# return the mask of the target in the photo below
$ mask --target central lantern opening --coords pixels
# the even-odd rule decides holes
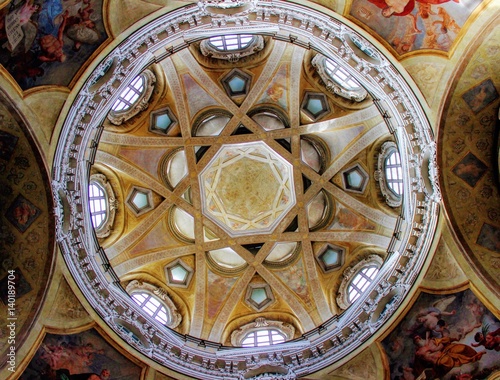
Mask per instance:
[[[295,191],[293,185],[293,172],[292,165],[263,142],[244,143],[223,145],[200,174],[200,184],[202,199],[202,210],[205,216],[212,220],[232,236],[250,235],[270,233],[295,204]]]

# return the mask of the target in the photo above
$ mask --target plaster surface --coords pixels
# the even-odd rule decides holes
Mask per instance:
[[[218,152],[200,175],[200,183],[203,200],[202,205],[204,214],[233,236],[240,235],[270,233],[295,203],[295,195],[293,184],[292,166],[263,142],[255,142],[241,144],[223,145]]]

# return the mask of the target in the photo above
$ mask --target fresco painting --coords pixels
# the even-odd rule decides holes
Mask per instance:
[[[497,227],[487,223],[483,223],[476,243],[492,251],[499,252],[500,254],[500,229]]]
[[[447,295],[421,294],[409,312],[395,329],[381,342],[389,361],[391,380],[416,379],[420,376],[425,379],[458,380],[484,379],[496,371],[500,370],[500,322],[474,295],[470,290],[467,290]]]
[[[472,153],[468,151],[468,154],[454,167],[452,171],[456,175],[472,187],[475,187],[477,183],[484,175],[487,171],[488,167]]]
[[[296,263],[281,271],[277,273],[279,273],[278,277],[282,280],[284,284],[296,293],[308,308],[312,303],[310,295],[311,294],[308,290],[308,284],[305,270],[304,265],[302,259],[299,259]]]
[[[212,271],[208,270],[208,281],[207,304],[207,316],[210,318],[214,318],[219,310],[226,296],[230,293],[232,288],[236,281],[236,278],[224,277],[218,275]]]
[[[9,208],[6,212],[5,216],[19,231],[24,233],[31,225],[41,213],[41,210],[36,207],[28,200],[21,195],[18,195]]]
[[[366,218],[358,214],[343,206],[340,202],[336,202],[337,211],[334,219],[330,229],[344,229],[363,230],[367,230],[371,231],[375,230],[375,225]]]
[[[431,49],[448,52],[456,39],[468,18],[482,0],[353,0],[350,11],[350,15],[369,27],[377,33],[391,45],[399,55],[422,49]]]
[[[26,369],[19,379],[24,380],[70,380],[74,379],[89,380],[106,380],[110,379],[131,380],[141,379],[141,368],[127,359],[105,341],[94,328],[81,333],[68,335],[46,334],[44,340]]]
[[[13,0],[10,5],[0,10],[0,62],[9,72],[24,90],[40,85],[55,85],[68,86],[76,73],[98,47],[107,37],[102,20],[102,0]]]
[[[15,149],[18,139],[18,137],[6,132],[2,131],[0,131],[0,159],[6,160],[9,161]]]
[[[287,67],[284,63],[278,70],[272,79],[258,103],[266,103],[268,102],[277,104],[286,110],[288,109],[287,98],[287,91],[288,71]]]
[[[186,74],[181,76],[185,94],[189,100],[187,104],[189,108],[189,113],[192,118],[201,110],[207,107],[214,106],[220,106],[220,104],[189,74]]]
[[[499,95],[491,79],[487,79],[476,86],[465,92],[462,97],[470,108],[474,113],[478,113],[499,97]]]

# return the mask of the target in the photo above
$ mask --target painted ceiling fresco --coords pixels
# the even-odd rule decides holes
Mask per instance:
[[[400,55],[414,51],[425,49],[430,49],[445,52],[450,52],[457,37],[461,35],[461,31],[469,17],[482,0],[353,0],[349,15],[358,21],[367,26],[378,34]]]
[[[106,341],[94,328],[80,333],[66,335],[56,334],[46,334],[38,350],[20,378],[22,380],[59,380],[78,379],[107,380],[112,379],[135,380],[141,379],[141,368],[121,354]]]
[[[466,290],[445,295],[436,295],[422,292],[413,306],[400,323],[383,341],[382,345],[387,355],[390,365],[391,380],[402,379],[415,379],[425,372],[425,379],[438,379],[442,380],[459,379],[484,379],[500,369],[500,322],[470,290]]]
[[[500,283],[498,275],[500,268],[500,196],[498,192],[497,152],[495,152],[495,137],[498,132],[498,110],[500,103],[500,79],[497,62],[500,58],[500,30],[496,28],[488,34],[488,38],[477,49],[466,66],[449,101],[443,117],[444,124],[440,142],[443,192],[447,209],[461,241],[467,250],[471,261],[481,269],[486,277],[498,286]]]
[[[102,0],[37,0],[35,1],[13,1],[0,11],[0,62],[18,83],[23,90],[42,85],[50,85],[69,86],[74,76],[107,37],[102,18]]]
[[[54,247],[54,241],[50,234],[54,227],[53,219],[50,214],[52,207],[48,179],[37,151],[32,144],[28,131],[23,128],[5,104],[0,103],[0,254],[0,352],[5,352],[8,348],[6,336],[9,336],[8,318],[14,318],[17,326],[17,338],[20,343],[37,314],[49,277]],[[9,303],[9,285],[15,286],[16,298],[14,308]],[[1,364],[7,357],[2,355]],[[13,315],[7,313],[13,308]]]

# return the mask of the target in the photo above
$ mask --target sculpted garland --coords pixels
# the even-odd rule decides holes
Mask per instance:
[[[225,0],[223,8],[231,11],[231,17],[222,17],[216,2],[203,2],[176,10],[157,19],[139,30],[104,58],[82,86],[69,111],[62,129],[54,163],[53,192],[55,200],[57,225],[56,236],[68,267],[85,296],[99,315],[125,340],[143,354],[169,368],[191,376],[209,379],[240,379],[273,373],[273,378],[292,379],[318,370],[340,359],[358,347],[386,322],[408,293],[425,260],[437,221],[439,194],[435,161],[435,145],[428,123],[415,95],[397,69],[374,47],[332,15],[326,15],[289,2],[241,2],[228,8]],[[217,34],[257,33],[317,51],[342,63],[342,67],[369,91],[398,144],[404,171],[404,202],[388,251],[388,258],[380,269],[379,280],[374,292],[362,296],[340,316],[333,318],[296,341],[269,348],[223,348],[218,344],[191,337],[182,337],[170,330],[159,326],[135,305],[119,285],[119,280],[94,234],[87,206],[88,177],[102,130],[101,123],[108,113],[114,101],[129,81],[143,71],[145,67],[188,47],[191,43]]]

